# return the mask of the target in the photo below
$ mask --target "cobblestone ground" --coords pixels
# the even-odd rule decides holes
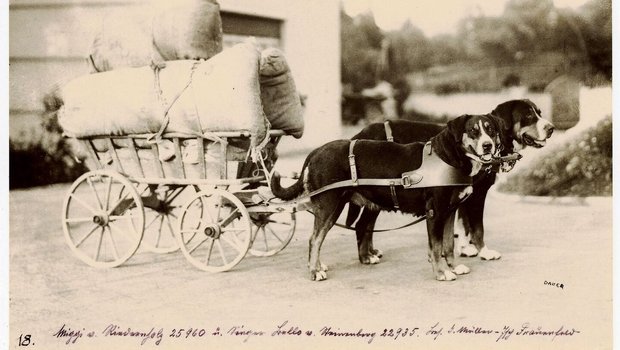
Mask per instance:
[[[375,235],[375,245],[386,254],[380,265],[366,266],[358,263],[354,233],[340,228],[332,228],[322,248],[322,259],[330,268],[328,281],[310,282],[306,262],[312,215],[299,212],[296,233],[288,247],[273,257],[248,256],[231,271],[215,274],[203,272],[190,265],[181,253],[157,254],[140,250],[123,266],[112,269],[94,269],[76,258],[65,243],[61,228],[61,206],[68,184],[10,192],[10,348],[18,348],[20,344],[42,349],[70,348],[249,348],[291,349],[296,348],[459,348],[500,346],[506,348],[611,349],[612,292],[612,198],[595,198],[582,203],[570,201],[529,200],[495,194],[489,198],[486,216],[487,245],[503,254],[499,261],[482,261],[478,258],[460,258],[472,271],[452,282],[434,281],[426,255],[427,240],[425,225]],[[392,213],[379,216],[378,228],[394,227],[411,221],[410,217]],[[302,160],[282,158],[279,168],[294,170]],[[563,284],[561,289],[548,283]]]

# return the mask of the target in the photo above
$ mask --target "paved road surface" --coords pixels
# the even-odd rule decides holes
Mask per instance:
[[[373,266],[363,266],[357,260],[354,233],[336,227],[327,235],[321,259],[330,266],[329,280],[311,283],[306,266],[308,240],[313,218],[306,212],[299,213],[296,234],[288,247],[273,257],[261,258],[248,256],[230,272],[216,274],[205,273],[191,266],[180,253],[160,255],[139,250],[123,267],[104,270],[91,268],[74,257],[65,243],[60,226],[60,209],[68,184],[10,192],[10,348],[18,348],[18,338],[33,349],[150,348],[267,348],[271,349],[314,348],[338,349],[389,348],[487,348],[498,345],[504,348],[611,349],[612,291],[612,202],[610,198],[593,199],[584,204],[520,200],[496,194],[489,199],[486,219],[487,243],[504,254],[500,261],[484,262],[477,258],[460,258],[473,272],[452,282],[434,281],[426,256],[427,239],[424,224],[398,231],[376,234],[375,244],[386,253],[383,262]],[[409,221],[409,217],[398,214],[382,214],[377,227],[393,227]],[[155,338],[106,336],[104,330],[114,324],[117,332],[130,330],[151,333]],[[66,333],[79,330],[82,337],[67,345],[74,337],[53,337],[64,326]],[[540,331],[573,331],[580,331],[571,335],[544,336]],[[282,159],[281,167],[294,169],[299,160]],[[536,335],[517,334],[526,323]],[[496,342],[507,326],[508,339]],[[272,335],[284,322],[284,335]],[[164,336],[156,346],[157,332],[162,329]],[[546,282],[563,283],[563,288],[549,286]],[[199,331],[186,338],[188,328]],[[452,325],[461,333],[450,332]]]

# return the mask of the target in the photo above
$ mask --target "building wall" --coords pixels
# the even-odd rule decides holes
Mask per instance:
[[[39,113],[42,109],[42,96],[56,85],[61,84],[77,76],[88,73],[89,69],[85,57],[92,42],[92,38],[106,12],[141,5],[140,0],[10,0],[9,5],[9,100],[11,122],[20,117]],[[303,138],[295,142],[292,147],[309,147],[340,137],[340,77],[339,6],[336,0],[219,0],[224,20],[226,13],[243,15],[281,22],[280,39],[272,36],[257,38],[261,46],[278,46],[285,51],[299,91],[307,96],[306,113],[306,132]],[[224,44],[229,45],[242,39],[247,33],[243,30],[238,33],[225,33]]]

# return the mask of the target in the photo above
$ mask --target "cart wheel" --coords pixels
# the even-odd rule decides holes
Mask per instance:
[[[252,220],[254,225],[253,236],[254,243],[249,251],[252,255],[264,257],[274,255],[284,249],[289,243],[293,237],[296,225],[296,220],[295,213],[281,212],[283,213],[268,213],[252,214]]]
[[[141,199],[133,184],[125,177],[113,171],[107,170],[95,170],[82,175],[72,185],[63,203],[63,229],[66,241],[76,256],[88,265],[99,268],[116,267],[128,260],[136,251],[140,244],[144,227],[144,211]]]
[[[229,192],[218,189],[199,192],[183,206],[178,222],[177,238],[183,253],[191,264],[202,270],[210,272],[220,272],[229,270],[238,264],[245,256],[251,244],[252,238],[250,217],[247,210],[241,201]]]
[[[147,186],[149,196],[143,198],[145,214],[145,227],[141,245],[142,247],[151,252],[158,253],[169,253],[177,251],[179,247],[174,231],[177,225],[177,220],[181,211],[182,192],[187,192],[185,189],[193,186]]]

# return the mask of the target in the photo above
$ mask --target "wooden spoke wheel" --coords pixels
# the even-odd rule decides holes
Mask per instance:
[[[182,208],[178,222],[177,238],[182,251],[189,262],[199,269],[210,272],[220,272],[229,270],[238,264],[245,256],[252,242],[251,221],[247,210],[241,201],[229,192],[218,189],[211,189],[196,194]]]
[[[66,241],[73,252],[78,258],[90,266],[101,268],[116,267],[128,260],[138,249],[142,237],[145,221],[142,201],[133,184],[125,177],[113,171],[107,170],[95,170],[82,175],[73,183],[64,201],[62,211],[63,215],[62,224]]]
[[[281,212],[283,213],[260,213],[252,214],[253,230],[253,244],[250,250],[250,254],[257,256],[272,256],[284,249],[289,243],[293,237],[296,225],[296,220],[295,213]]]

